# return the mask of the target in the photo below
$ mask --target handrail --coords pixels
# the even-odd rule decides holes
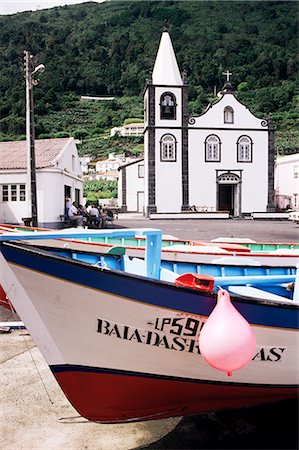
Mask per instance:
[[[147,270],[147,276],[151,278],[159,279],[160,273],[161,258],[162,238],[162,233],[160,229],[140,228],[138,229],[122,229],[88,230],[81,229],[71,230],[55,230],[29,233],[25,232],[14,233],[6,233],[0,234],[0,242],[20,241],[25,240],[27,241],[69,238],[73,239],[78,238],[86,238],[94,236],[111,237],[129,237],[146,236],[145,249],[145,258]]]

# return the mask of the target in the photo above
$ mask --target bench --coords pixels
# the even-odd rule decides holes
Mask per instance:
[[[77,222],[70,219],[68,215],[63,214],[59,216],[61,224],[61,228],[68,228],[77,227]]]

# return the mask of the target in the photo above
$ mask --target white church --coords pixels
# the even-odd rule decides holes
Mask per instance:
[[[121,210],[125,212],[140,212],[152,218],[172,213],[179,214],[195,209],[218,214],[224,213],[232,217],[240,217],[253,212],[274,212],[274,128],[271,121],[256,117],[237,98],[230,80],[231,73],[226,72],[226,81],[217,102],[209,106],[203,114],[197,117],[188,117],[188,87],[186,77],[181,75],[169,33],[163,31],[151,78],[147,80],[144,95],[144,160],[120,168],[122,173],[119,179],[119,188],[118,199]]]

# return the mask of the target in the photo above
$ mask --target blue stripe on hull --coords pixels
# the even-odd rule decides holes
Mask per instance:
[[[27,250],[26,248],[19,248],[11,244],[4,244],[1,249],[6,259],[12,263],[32,269],[42,273],[75,283],[137,301],[160,307],[204,316],[208,316],[214,307],[216,298],[214,294],[206,294],[189,289],[181,288],[162,282],[131,275],[124,273],[96,268],[76,261],[68,261],[53,255],[49,256],[38,251]],[[279,305],[275,303],[252,301],[238,297],[233,303],[241,314],[252,324],[274,327],[297,329],[299,321],[298,305]]]

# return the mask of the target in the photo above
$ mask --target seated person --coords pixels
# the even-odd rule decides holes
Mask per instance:
[[[68,216],[70,220],[76,222],[77,226],[82,227],[83,227],[83,216],[79,213],[77,208],[76,206],[76,202],[73,202],[72,206],[69,208],[68,212]]]
[[[114,219],[113,211],[111,209],[107,209],[107,215],[106,220],[109,221],[113,221]]]
[[[92,224],[98,225],[100,228],[102,223],[100,216],[99,210],[93,205],[91,205],[91,206],[88,213],[89,213],[89,223]]]

